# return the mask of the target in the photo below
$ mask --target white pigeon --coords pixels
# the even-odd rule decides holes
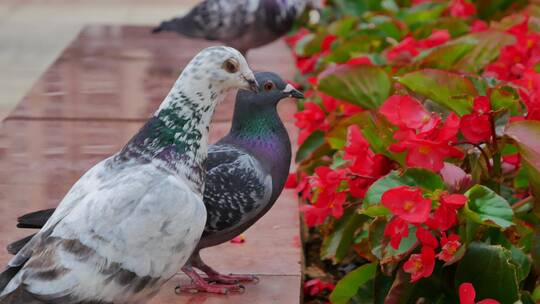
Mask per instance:
[[[198,243],[206,222],[206,211],[203,203],[204,163],[207,157],[208,128],[216,105],[229,90],[237,88],[257,90],[256,80],[245,59],[237,50],[227,47],[211,47],[202,51],[188,64],[155,114],[127,144],[121,151],[97,164],[82,176],[69,191],[47,223],[9,263],[7,269],[0,276],[0,303],[23,304],[46,303],[115,304],[147,302],[186,262]]]

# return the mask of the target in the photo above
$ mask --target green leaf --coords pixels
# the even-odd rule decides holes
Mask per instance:
[[[480,33],[473,33],[455,40],[455,44],[465,40],[470,40],[474,41],[474,47],[457,62],[454,64],[454,68],[457,70],[473,73],[478,73],[488,64],[499,57],[500,51],[504,46],[515,43],[515,38],[510,34],[500,31],[484,31]]]
[[[346,144],[347,128],[351,125],[358,125],[367,141],[368,141],[373,152],[384,155],[401,163],[403,163],[404,156],[388,152],[388,147],[394,142],[393,137],[394,127],[387,122],[381,115],[373,111],[365,111],[341,120],[326,134],[326,139],[333,149],[342,149]]]
[[[477,242],[474,242],[469,245],[463,258],[459,263],[455,274],[456,286],[466,282],[472,283],[476,291],[476,299],[492,298],[497,300],[501,303],[514,303],[519,300],[517,269],[515,265],[511,260],[511,255],[509,251],[498,245],[495,246]]]
[[[340,262],[347,254],[354,240],[354,233],[369,217],[360,214],[356,212],[352,211],[342,217],[336,224],[331,234],[325,238],[321,247],[321,259],[332,259],[334,263]]]
[[[377,270],[378,263],[369,263],[362,266],[350,272],[339,281],[330,296],[330,299],[333,304],[346,304],[357,292],[360,287],[361,286],[375,277]]]
[[[298,163],[301,162],[314,152],[315,150],[324,144],[324,132],[320,131],[315,131],[302,143],[297,152],[295,161]]]
[[[490,97],[491,105],[494,111],[509,111],[512,116],[522,115],[522,110],[518,94],[513,88],[506,86],[504,87],[495,88],[491,93]]]
[[[385,216],[389,214],[390,214],[390,210],[385,207],[381,205],[374,205],[364,209],[360,210],[359,212],[362,214],[372,217]]]
[[[505,228],[512,226],[513,211],[508,202],[503,198],[487,187],[480,185],[475,185],[464,194],[470,199],[463,209],[468,218],[477,223]]]
[[[520,249],[515,246],[511,245],[510,252],[512,260],[516,266],[517,272],[518,281],[520,282],[524,280],[529,274],[531,267],[531,262],[528,256]]]
[[[445,185],[440,175],[426,169],[414,168],[410,168],[402,173],[396,170],[381,178],[371,185],[366,194],[364,200],[364,206],[379,204],[383,193],[389,189],[404,185],[411,186],[416,186],[428,191],[434,191],[440,189],[445,189]]]
[[[457,73],[440,70],[429,69],[425,69],[406,74],[400,77],[398,81],[403,84],[409,89],[415,93],[430,99],[434,102],[447,108],[455,112],[461,116],[470,113],[473,99],[478,93],[472,81],[466,77]]]
[[[318,89],[322,92],[336,98],[362,107],[368,109],[376,109],[384,102],[389,95],[391,90],[391,80],[388,74],[380,67],[365,65],[356,65],[354,66],[341,65],[328,69],[319,75]]]
[[[389,244],[389,240],[384,235],[384,230],[387,224],[386,220],[380,218],[373,220],[369,228],[369,241],[372,254],[377,257],[382,265],[387,264],[396,264],[406,257],[415,249],[418,242],[416,236],[416,227],[412,225],[408,226],[409,231],[408,236],[402,239],[398,248],[399,249],[395,249]]]
[[[516,143],[524,165],[526,167],[530,182],[536,202],[535,207],[535,213],[540,214],[540,188],[540,121],[520,121],[509,124],[505,134],[514,140]]]

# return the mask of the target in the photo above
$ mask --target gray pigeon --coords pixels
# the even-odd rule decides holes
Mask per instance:
[[[190,37],[211,40],[218,40],[237,49],[245,55],[248,50],[265,45],[281,37],[291,30],[295,20],[301,15],[308,6],[317,7],[320,0],[204,0],[184,16],[162,22],[159,26],[153,29],[154,33],[165,31],[172,31]]]
[[[127,144],[121,151],[97,164],[83,175],[70,190],[45,225],[18,253],[9,263],[7,268],[0,276],[0,303],[22,304],[55,303],[105,304],[144,303],[158,292],[160,287],[176,273],[177,269],[183,266],[196,248],[205,225],[206,215],[203,199],[205,177],[204,164],[207,158],[208,128],[216,105],[229,89],[240,88],[257,90],[256,80],[245,59],[237,50],[226,47],[212,47],[202,51],[188,64],[155,114]]]
[[[209,147],[206,172],[206,182],[204,194],[204,201],[207,212],[207,223],[198,246],[182,270],[192,278],[192,284],[178,287],[183,291],[201,291],[217,293],[225,293],[243,289],[236,283],[256,280],[255,276],[237,275],[222,275],[203,262],[198,251],[230,240],[247,229],[270,209],[282,191],[288,174],[291,158],[291,146],[287,132],[277,113],[276,104],[285,97],[303,98],[302,93],[283,81],[278,75],[268,72],[259,72],[254,75],[259,85],[259,93],[239,90],[236,101],[232,127],[228,135]],[[41,228],[55,209],[48,209],[20,216],[18,227],[25,228]],[[8,251],[15,253],[27,240],[23,239],[8,246]],[[203,279],[192,268],[201,269],[209,278]],[[209,281],[222,284],[208,284]]]

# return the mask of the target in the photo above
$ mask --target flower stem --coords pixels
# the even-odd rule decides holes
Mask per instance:
[[[488,171],[489,175],[490,174],[492,173],[492,168],[491,163],[489,157],[482,147],[478,144],[471,142],[465,141],[461,141],[454,144],[455,145],[471,145],[478,149],[481,153],[485,161]]]
[[[533,196],[528,196],[528,197],[517,202],[510,207],[514,210],[515,210],[523,206],[532,201]]]

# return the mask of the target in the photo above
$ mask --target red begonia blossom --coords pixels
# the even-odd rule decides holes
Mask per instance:
[[[457,210],[463,206],[468,200],[464,195],[460,194],[442,194],[440,200],[440,204],[433,214],[426,223],[430,227],[441,231],[445,231],[453,227],[457,222]]]
[[[384,236],[390,238],[390,244],[394,249],[398,249],[401,242],[402,238],[408,237],[409,233],[409,224],[401,218],[394,216],[388,223],[385,228],[384,232]]]
[[[471,28],[471,32],[473,32],[473,33],[486,31],[488,29],[488,25],[485,21],[481,20],[474,20],[472,23]]]
[[[428,246],[424,246],[421,250],[421,254],[412,254],[407,261],[403,264],[403,270],[411,275],[411,282],[415,282],[422,278],[426,278],[430,276],[433,272],[435,263],[435,254],[434,249]]]
[[[326,118],[326,114],[320,106],[313,102],[306,102],[304,105],[304,110],[296,113],[294,115],[296,119],[295,125],[300,129],[300,133],[298,137],[298,143],[300,144],[316,130],[327,131],[330,127],[330,126]]]
[[[417,226],[416,236],[418,240],[424,246],[430,247],[436,249],[439,245],[437,239],[430,231],[420,226]]]
[[[410,223],[424,223],[428,218],[431,208],[431,201],[428,199],[423,197],[421,189],[415,187],[405,186],[399,186],[385,191],[381,198],[381,203],[390,210],[393,214]]]
[[[322,281],[321,280],[317,278],[318,279],[313,279],[309,280],[304,283],[304,292],[312,296],[315,296],[319,294],[325,290],[330,291],[332,291],[335,287],[335,285],[331,283]]]
[[[314,176],[312,182],[314,187],[318,189],[317,197],[315,205],[316,207],[326,209],[334,218],[340,218],[343,214],[343,204],[346,199],[346,192],[338,192],[338,187],[340,186],[341,182],[345,180],[346,171],[342,170],[334,170],[326,166],[322,166],[315,169],[316,176]]]
[[[429,112],[416,100],[409,96],[402,96],[394,95],[387,99],[379,110],[390,122],[396,125],[400,128],[393,136],[398,142],[390,146],[390,152],[407,152],[406,161],[408,166],[425,168],[437,172],[443,168],[444,164],[444,159],[449,157],[456,158],[462,158],[464,154],[450,143],[455,140],[459,127],[459,117],[454,113],[450,114],[444,124],[440,126],[441,118],[437,115]]]
[[[432,48],[438,46],[447,42],[451,37],[448,31],[449,30],[434,30],[428,38],[421,40],[417,43],[420,48]]]
[[[476,8],[473,4],[466,0],[452,0],[452,1],[449,8],[450,14],[451,16],[456,17],[468,17],[472,15],[476,14]]]
[[[297,174],[295,173],[289,173],[289,174],[285,183],[285,186],[283,186],[287,189],[295,189],[298,185]]]
[[[348,60],[345,64],[350,66],[361,65],[373,65],[373,63],[369,57],[365,56],[361,56],[359,57],[355,57]]]
[[[307,204],[300,207],[300,213],[301,211],[304,215],[304,219],[308,227],[313,227],[318,225],[322,225],[328,217],[329,215],[329,210],[326,208],[319,208],[313,205]]]
[[[462,116],[461,122],[460,129],[464,137],[469,141],[473,143],[478,143],[487,141],[491,138],[492,134],[491,117],[489,113],[491,109],[491,107],[489,103],[489,99],[485,96],[475,97],[474,102],[473,113]]]
[[[409,61],[420,53],[418,45],[416,40],[413,37],[409,36],[404,38],[401,42],[394,46],[387,52],[386,56],[388,60],[393,61],[405,61],[405,62]]]
[[[454,256],[460,247],[461,246],[460,239],[459,235],[453,234],[447,237],[446,237],[445,233],[441,239],[441,252],[436,256],[441,260],[447,262],[451,261]]]
[[[460,304],[475,304],[476,292],[472,284],[467,282],[466,283],[462,283],[459,287],[459,294]],[[500,304],[499,302],[493,299],[485,299],[478,302],[476,302],[476,304]]]

